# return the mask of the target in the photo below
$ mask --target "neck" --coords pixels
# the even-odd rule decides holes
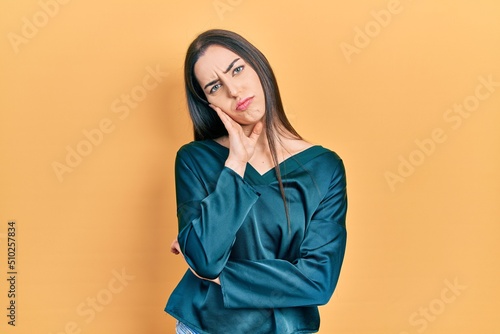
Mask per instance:
[[[265,128],[263,128],[262,132],[260,135],[258,140],[256,144],[256,150],[262,152],[268,152],[270,151],[269,144],[267,136],[267,133]]]
[[[260,136],[256,144],[255,148],[257,152],[263,153],[268,156],[271,156],[270,146],[265,125],[264,126]],[[285,138],[281,135],[275,131],[274,135],[274,139],[277,151],[278,159],[280,159],[280,155],[284,155],[283,149],[287,150],[283,145],[283,141]],[[248,136],[250,135],[254,125],[250,125],[243,129],[244,133]]]
[[[254,164],[264,164],[264,170],[270,169],[274,164],[274,160],[273,160],[269,141],[267,135],[267,133],[264,128],[257,142],[255,147],[255,151],[254,155],[252,159]],[[280,141],[275,139],[275,144],[277,145],[276,150],[278,160],[282,159],[283,154],[281,146]]]

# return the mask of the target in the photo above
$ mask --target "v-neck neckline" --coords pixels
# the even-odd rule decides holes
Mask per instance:
[[[313,145],[288,157],[279,163],[280,172],[282,177],[290,173],[299,167],[303,166],[306,162],[311,160],[315,157],[326,151],[326,149],[320,145]],[[247,167],[245,171],[244,179],[252,181],[255,184],[268,184],[274,181],[277,181],[275,169],[274,167],[261,174],[253,165],[247,162]],[[214,140],[211,139],[204,141],[218,151],[225,160],[229,153],[229,149]]]

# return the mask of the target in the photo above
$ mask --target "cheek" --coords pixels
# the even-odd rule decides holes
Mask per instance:
[[[223,92],[219,92],[219,94],[215,95],[216,96],[212,95],[207,96],[207,100],[209,103],[219,107],[224,110],[227,108],[229,109],[231,104],[231,101],[228,99],[224,97]]]
[[[252,81],[254,90],[257,92],[259,92],[263,93],[263,89],[262,84],[260,81],[260,80],[256,73]]]
[[[207,98],[207,100],[210,104],[217,105],[221,102],[219,98],[216,96],[208,95]]]
[[[216,105],[219,103],[220,103],[220,98],[216,95],[217,96],[211,95],[206,95],[206,97],[207,101],[211,104]]]

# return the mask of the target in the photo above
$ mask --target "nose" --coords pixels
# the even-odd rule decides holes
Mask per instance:
[[[226,84],[227,92],[230,97],[238,97],[240,93],[240,88],[238,84],[232,80],[227,80]]]

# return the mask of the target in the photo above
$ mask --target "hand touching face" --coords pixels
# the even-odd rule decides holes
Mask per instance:
[[[222,46],[212,45],[205,52],[198,60],[195,65],[194,70],[195,75],[209,103],[219,108],[236,122],[242,126],[253,125],[263,119],[265,112],[265,99],[264,94],[260,80],[254,69],[249,65],[238,55]]]

